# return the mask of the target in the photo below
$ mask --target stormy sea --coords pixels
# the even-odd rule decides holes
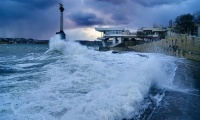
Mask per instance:
[[[156,53],[127,52],[119,54],[113,54],[112,51],[104,52],[95,51],[93,48],[79,45],[80,44],[70,41],[65,42],[59,39],[57,35],[51,38],[49,45],[23,44],[0,44],[0,120],[200,120],[200,62],[191,61],[183,58],[179,58]]]

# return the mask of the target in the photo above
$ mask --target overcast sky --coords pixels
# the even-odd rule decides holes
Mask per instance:
[[[150,27],[154,24],[163,25],[167,26],[170,19],[174,20],[178,16],[182,14],[190,13],[192,14],[200,10],[200,0],[0,0],[0,37],[20,37],[42,39],[48,39],[54,35],[59,31],[59,2],[63,4],[65,9],[64,14],[64,27],[67,38],[72,40],[77,39],[83,39],[94,40],[99,34],[93,29],[96,27],[123,27],[132,31],[136,30],[141,27]]]

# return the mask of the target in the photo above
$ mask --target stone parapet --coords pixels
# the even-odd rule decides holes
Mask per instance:
[[[178,35],[176,36],[169,36],[164,39],[163,39],[159,41],[155,41],[147,43],[141,45],[129,46],[129,49],[131,49],[142,52],[146,52],[161,53],[175,56],[182,57],[193,60],[200,61],[200,38],[191,36],[182,35]]]

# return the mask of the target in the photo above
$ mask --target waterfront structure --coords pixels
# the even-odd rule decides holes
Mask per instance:
[[[65,34],[63,30],[63,16],[64,8],[62,4],[60,3],[59,2],[60,6],[59,8],[60,12],[60,31],[55,34],[59,34],[61,39],[66,39]]]
[[[136,35],[134,34],[130,34],[132,33],[128,30],[123,29],[125,28],[95,28],[95,30],[101,32],[101,37],[97,38],[97,39],[102,41],[102,42],[103,47],[114,47],[121,44],[126,40],[124,39],[131,39],[136,38]]]
[[[155,25],[151,28],[143,27],[139,29],[138,28],[138,33],[142,33],[144,38],[151,39],[151,40],[155,40],[164,39],[167,34],[168,29],[164,27]]]
[[[200,26],[198,26],[198,30],[196,31],[198,31],[197,36],[200,37]]]

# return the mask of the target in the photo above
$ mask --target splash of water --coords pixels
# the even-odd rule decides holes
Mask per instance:
[[[86,52],[87,52],[87,48],[82,46],[79,44],[72,41],[65,41],[59,38],[61,37],[58,35],[53,36],[51,39],[50,37],[49,46],[49,51],[48,49],[47,53],[50,52],[55,51],[59,52],[63,54],[82,54]]]
[[[113,54],[110,52],[105,52],[103,53],[89,50],[85,47],[73,42],[60,40],[58,36],[55,36],[50,40],[48,53],[57,51],[63,54],[58,60],[43,67],[45,74],[44,76],[40,76],[43,81],[38,89],[28,91],[22,94],[21,97],[11,104],[12,110],[15,115],[15,118],[20,119],[34,119],[32,120],[41,119],[50,119],[54,120],[59,119],[64,120],[68,119],[79,120],[92,120],[107,119],[112,120],[125,118],[129,119],[138,114],[142,108],[141,104],[148,92],[152,84],[162,89],[171,86],[176,68],[175,64],[173,64],[173,60],[170,58],[152,54],[145,54],[142,56],[135,53]]]

